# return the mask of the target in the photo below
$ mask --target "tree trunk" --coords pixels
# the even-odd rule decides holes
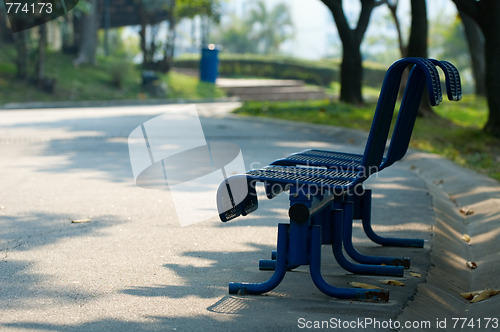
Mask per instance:
[[[348,103],[357,104],[363,104],[362,89],[362,58],[360,50],[360,45],[354,41],[353,41],[343,43],[343,56],[340,75],[341,83],[340,100]]]
[[[395,23],[397,33],[398,37],[398,42],[400,50],[401,57],[403,57],[403,58],[407,56],[407,48],[403,40],[400,22],[399,23],[399,19],[397,16],[397,11],[398,1],[397,1],[393,4],[389,4],[391,3],[387,2],[387,5],[390,11],[392,17]]]
[[[158,25],[156,24],[151,24],[150,27],[150,42],[149,46],[150,58],[150,65],[153,65],[155,60],[156,48],[157,45],[156,40],[158,28]]]
[[[500,23],[500,2],[496,0],[484,0],[480,1],[470,0],[453,0],[459,11],[463,11],[473,19],[480,27],[483,33],[485,40],[486,88],[489,112],[487,122],[483,130],[497,137],[500,137],[500,80],[497,79],[500,77],[500,62],[497,61],[500,57]]]
[[[47,28],[46,24],[39,25],[39,31],[38,52],[38,56],[35,67],[35,76],[34,81],[38,88],[45,92],[49,93],[53,93],[54,91],[56,80],[52,78],[47,78],[45,75],[46,51],[47,39]]]
[[[62,49],[63,53],[68,54],[78,54],[78,50],[80,43],[81,23],[77,16],[73,15],[71,12],[65,15],[63,23],[61,25],[62,45]]]
[[[14,41],[17,52],[17,56],[15,61],[17,69],[17,77],[20,79],[27,79],[28,73],[28,61],[27,36],[27,31],[21,31],[14,34]]]
[[[91,7],[91,11],[83,16],[81,21],[82,27],[80,44],[77,58],[72,62],[77,66],[81,64],[88,63],[94,65],[96,61],[95,57],[97,45],[97,35],[99,14],[98,7],[98,0],[89,0]]]
[[[167,39],[165,44],[163,60],[161,66],[163,72],[168,72],[173,65],[173,60],[175,52],[176,30],[177,21],[175,15],[175,8],[176,4],[175,0],[171,4],[170,9],[169,7],[168,30]]]
[[[473,74],[475,83],[475,94],[481,96],[486,97],[486,80],[485,53],[484,36],[478,24],[468,15],[463,11],[459,9],[459,13],[462,20],[470,54]]]
[[[149,68],[153,61],[153,55],[147,41],[148,33],[148,26],[149,28],[149,34],[151,34],[151,30],[152,28],[149,24],[150,19],[149,18],[150,14],[148,14],[146,6],[142,3],[139,8],[139,12],[140,28],[139,32],[140,40],[140,47],[143,55],[142,68]]]
[[[36,78],[35,78],[38,83],[38,84],[43,81],[45,74],[45,55],[47,39],[47,29],[45,24],[43,24],[38,27],[39,31],[38,54],[38,58],[36,63],[35,72]]]
[[[7,42],[9,43],[13,41],[13,35],[7,24],[7,16],[8,15],[0,14],[0,42]]]
[[[340,100],[350,103],[359,104],[363,104],[362,91],[362,59],[360,46],[367,28],[373,8],[382,2],[377,3],[373,0],[361,0],[361,10],[356,28],[351,29],[344,13],[341,0],[321,0],[330,10],[334,18],[343,46],[343,57],[341,67],[341,89]]]
[[[426,2],[421,0],[411,0],[411,9],[412,17],[409,41],[408,46],[408,56],[417,57],[427,57],[427,50],[428,26],[427,17]]]
[[[66,46],[66,48],[63,44],[63,51],[68,54],[79,54],[79,50],[82,43],[81,39],[82,39],[83,24],[81,16],[73,15],[72,16],[72,22],[73,30],[72,39],[71,43]]]
[[[488,116],[488,120],[484,128],[485,131],[495,136],[500,137],[500,79],[499,81],[500,73],[500,62],[497,60],[500,59],[500,35],[498,32],[500,29],[499,16],[497,15],[497,20],[491,20],[491,26],[485,34],[486,40],[485,46],[486,78],[486,87],[489,111]]]
[[[428,54],[428,46],[427,42],[428,34],[428,26],[427,15],[426,2],[421,0],[411,0],[411,13],[412,17],[409,41],[407,49],[407,56],[412,57],[420,57],[427,58]],[[417,116],[426,117],[433,117],[437,116],[430,105],[428,93],[425,89],[423,95]]]
[[[145,64],[149,62],[149,58],[148,53],[149,55],[148,49],[146,44],[147,26],[145,23],[141,23],[141,27],[139,31],[140,39],[140,47],[143,54],[143,66],[145,66]]]

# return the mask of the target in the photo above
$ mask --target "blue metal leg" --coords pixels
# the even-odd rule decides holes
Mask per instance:
[[[287,270],[291,270],[300,266],[301,265],[306,265],[309,263],[308,252],[308,244],[309,240],[307,235],[309,231],[308,223],[298,223],[291,220],[288,231],[288,242],[289,244],[286,252],[287,256]],[[277,261],[273,259],[271,260],[259,260],[259,270],[276,270]],[[272,253],[272,258],[276,256],[277,254]]]
[[[423,248],[424,246],[424,240],[420,239],[393,238],[382,237],[375,233],[372,228],[371,223],[371,201],[372,199],[371,190],[366,189],[363,196],[355,196],[355,199],[361,199],[359,210],[361,214],[362,223],[364,231],[370,240],[378,244],[386,246],[410,247]]]
[[[350,261],[344,256],[343,249],[343,210],[337,209],[332,210],[331,222],[333,223],[334,240],[332,246],[334,255],[337,261],[342,267],[348,271],[358,274],[380,275],[393,276],[404,276],[404,267],[398,266],[385,266],[377,265],[355,264]]]
[[[264,271],[274,271],[276,268],[276,260],[270,260],[260,259],[259,262],[259,270]]]
[[[277,263],[276,259],[268,260],[263,259],[259,260],[259,270],[264,271],[273,271],[276,269],[276,265]],[[291,265],[289,262],[287,265],[287,271],[289,271],[294,269],[300,266],[301,265]]]
[[[287,269],[287,260],[288,238],[288,232],[289,224],[279,224],[278,227],[277,255],[275,272],[273,274],[270,279],[262,283],[229,283],[229,294],[261,294],[270,291],[276,287],[283,279]]]
[[[310,250],[311,254],[310,265],[310,272],[312,280],[318,289],[325,294],[331,296],[342,299],[354,299],[362,301],[387,302],[389,298],[389,291],[385,290],[371,289],[365,289],[343,288],[335,287],[327,283],[321,275],[321,226],[311,226],[311,240],[310,244],[311,246]]]
[[[344,214],[343,245],[346,252],[351,258],[360,263],[365,264],[381,265],[402,266],[405,268],[410,268],[410,258],[404,257],[393,257],[371,256],[365,255],[360,253],[354,248],[352,240],[353,207],[353,201],[345,201],[344,204]]]

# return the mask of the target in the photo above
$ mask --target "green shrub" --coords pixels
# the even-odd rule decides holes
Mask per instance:
[[[221,76],[230,77],[258,77],[280,79],[297,79],[305,81],[307,83],[322,86],[328,86],[331,82],[339,80],[339,62],[335,61],[314,61],[298,60],[286,58],[271,58],[267,56],[253,55],[234,55],[220,54],[219,72]],[[386,69],[370,64],[364,68],[364,84],[376,87],[380,86],[385,74]],[[175,60],[174,66],[184,68],[199,69],[199,56],[193,55],[189,55]]]

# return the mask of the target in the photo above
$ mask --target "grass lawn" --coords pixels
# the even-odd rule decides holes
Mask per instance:
[[[410,145],[412,148],[441,155],[463,166],[470,168],[487,175],[500,181],[500,139],[486,134],[480,130],[487,120],[487,107],[486,100],[472,96],[464,96],[463,100],[457,103],[445,100],[439,106],[434,108],[440,118],[418,118],[415,127]],[[376,103],[369,103],[363,107],[357,107],[343,103],[324,100],[319,101],[291,102],[248,102],[234,112],[242,115],[270,117],[298,121],[331,125],[352,128],[369,131]]]
[[[106,57],[99,58],[95,66],[87,65],[75,67],[72,62],[75,56],[52,52],[47,54],[47,60],[45,72],[47,77],[56,79],[55,91],[51,94],[40,91],[31,82],[16,80],[16,68],[13,60],[15,53],[12,47],[6,47],[0,50],[0,105],[12,102],[30,102],[108,100],[124,100],[162,98],[183,99],[193,100],[210,98],[225,97],[224,92],[212,84],[201,82],[196,78],[173,72],[166,74],[158,74],[159,78],[167,87],[166,95],[157,97],[151,96],[141,87],[141,69],[125,60],[111,57]],[[34,64],[30,64],[30,70],[34,70]]]

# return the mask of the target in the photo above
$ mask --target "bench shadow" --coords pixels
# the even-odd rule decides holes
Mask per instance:
[[[226,290],[228,283],[248,276],[247,271],[255,271],[260,274],[259,278],[264,281],[271,276],[272,272],[268,272],[258,271],[258,262],[260,258],[270,258],[271,252],[276,247],[272,246],[260,245],[248,242],[243,245],[252,249],[250,251],[238,252],[194,251],[183,252],[183,256],[188,262],[190,258],[200,259],[207,262],[200,267],[193,264],[185,263],[174,263],[164,264],[163,268],[173,271],[182,280],[181,284],[165,284],[152,287],[146,287],[138,286],[122,290],[122,293],[135,296],[146,297],[154,297],[185,298],[191,296],[195,296],[201,298],[210,298],[220,295],[222,289]]]

